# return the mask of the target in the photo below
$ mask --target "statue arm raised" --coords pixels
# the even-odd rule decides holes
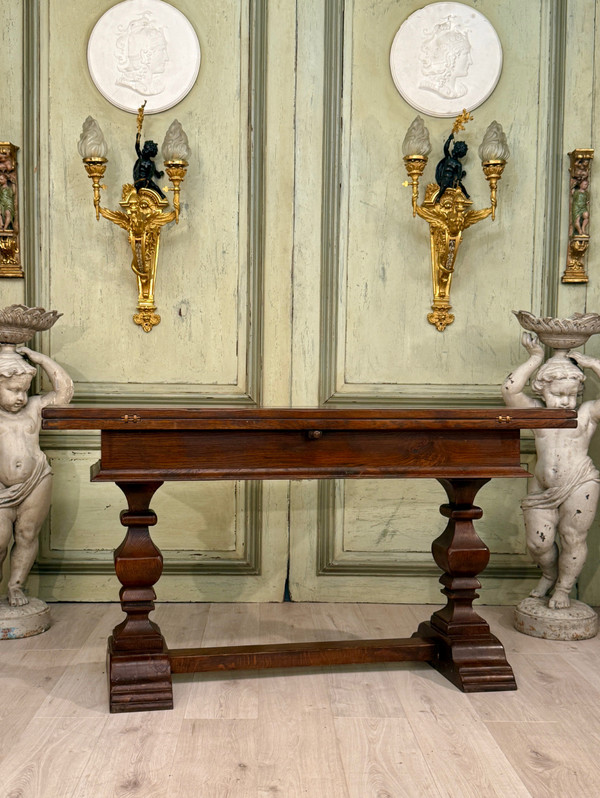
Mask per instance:
[[[49,357],[33,350],[25,346],[21,346],[16,349],[21,354],[26,355],[29,360],[33,363],[40,366],[47,374],[51,382],[53,390],[39,397],[42,407],[53,404],[60,405],[68,404],[72,399],[74,392],[73,381],[63,368]]]
[[[454,140],[454,133],[452,132],[449,136],[444,145],[444,153],[445,157],[450,157],[450,152],[449,150],[451,142]]]
[[[596,376],[600,378],[600,360],[597,359],[577,351],[569,351],[568,356],[577,363],[580,368],[589,368]],[[589,410],[590,416],[594,421],[598,421],[600,418],[600,399],[596,399],[585,403]]]
[[[508,375],[501,388],[503,400],[507,406],[520,408],[537,407],[543,406],[541,402],[528,396],[524,391],[527,381],[542,363],[544,356],[544,351],[537,338],[529,333],[523,332],[522,343],[530,354],[530,358]]]

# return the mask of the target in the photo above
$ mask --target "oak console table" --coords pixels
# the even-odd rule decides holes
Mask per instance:
[[[129,507],[119,515],[127,535],[114,553],[116,575],[121,583],[120,601],[126,619],[115,628],[108,642],[108,664],[111,712],[173,708],[172,673],[425,660],[465,692],[517,689],[515,679],[501,643],[471,606],[481,585],[477,577],[489,562],[489,550],[476,533],[472,522],[483,514],[473,503],[477,491],[493,477],[528,477],[520,465],[520,428],[564,428],[577,426],[575,411],[536,409],[267,409],[94,408],[72,407],[45,407],[43,427],[49,430],[101,430],[101,460],[91,468],[91,481],[114,481],[124,493]],[[148,532],[158,519],[149,506],[154,492],[167,480],[313,479],[318,478],[435,478],[444,486],[449,500],[439,508],[448,521],[446,528],[432,543],[432,556],[443,572],[440,580],[447,603],[420,626],[410,639],[362,640],[207,648],[169,649],[157,624],[149,619],[156,596],[154,588],[162,573],[162,556]]]

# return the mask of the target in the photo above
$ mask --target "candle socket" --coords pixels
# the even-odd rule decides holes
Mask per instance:
[[[406,156],[403,158],[406,170],[412,182],[412,197],[413,217],[416,217],[416,208],[418,200],[419,180],[423,173],[428,161],[427,156],[415,154]]]
[[[106,169],[107,159],[103,157],[88,157],[83,159],[84,166],[88,175],[92,179],[93,187],[93,201],[96,214],[96,219],[99,220],[100,194],[100,190],[107,188],[100,185],[100,181],[103,177]]]
[[[497,205],[497,184],[501,177],[506,164],[505,160],[497,159],[499,160],[488,160],[482,162],[482,168],[487,181],[489,182],[490,190],[492,213],[492,220],[495,220],[495,212]]]
[[[170,181],[173,183],[173,206],[175,213],[175,221],[177,224],[179,220],[180,204],[179,200],[180,190],[180,186],[184,179],[187,173],[188,161],[181,159],[170,159],[164,161],[164,166]]]

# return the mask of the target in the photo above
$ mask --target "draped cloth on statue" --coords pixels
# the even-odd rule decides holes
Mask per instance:
[[[559,486],[553,487],[541,492],[533,493],[528,494],[521,502],[521,508],[524,510],[535,509],[556,509],[578,488],[588,482],[600,482],[600,474],[593,464],[592,460],[588,457],[582,464],[580,468],[575,472]]]
[[[0,508],[6,508],[19,505],[37,486],[48,475],[52,473],[46,457],[43,452],[39,452],[34,470],[28,479],[21,483],[0,489]]]

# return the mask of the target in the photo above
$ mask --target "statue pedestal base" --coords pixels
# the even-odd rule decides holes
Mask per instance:
[[[514,619],[514,626],[519,632],[532,636],[546,639],[571,641],[587,639],[596,636],[598,629],[598,616],[590,607],[582,602],[571,599],[571,606],[564,609],[549,609],[547,598],[527,597],[521,601],[515,610]]]
[[[0,601],[0,639],[17,639],[37,635],[47,630],[51,624],[49,607],[45,602],[37,598],[30,598],[28,604],[22,606],[14,607],[9,605],[7,600],[4,596]]]

